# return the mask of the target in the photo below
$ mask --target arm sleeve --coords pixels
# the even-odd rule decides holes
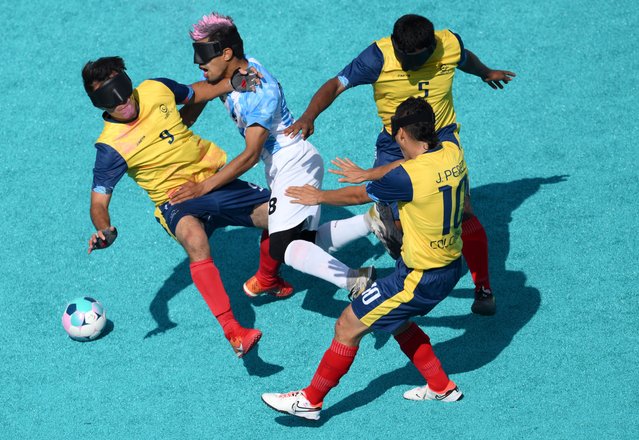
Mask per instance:
[[[92,191],[105,194],[111,194],[115,186],[128,169],[126,162],[122,156],[114,149],[110,146],[98,142],[95,146],[97,151],[95,165],[93,171],[93,178]]]
[[[242,105],[242,112],[241,116],[246,122],[246,127],[257,124],[270,131],[275,115],[279,107],[281,97],[281,93],[278,84],[272,82],[268,86],[264,86],[251,93],[243,93],[240,98],[244,100],[244,105]]]
[[[170,79],[164,78],[155,78],[152,80],[160,82],[163,84],[173,92],[177,104],[186,104],[193,98],[194,92],[191,86],[182,84]]]
[[[458,63],[458,67],[462,67],[465,63],[467,59],[466,52],[463,41],[460,36],[456,33],[451,31],[451,32],[457,39],[460,45],[461,52],[460,59]]]
[[[372,84],[376,82],[382,70],[384,62],[383,54],[375,42],[373,43],[338,73],[337,77],[344,87],[347,88],[365,84]]]
[[[412,200],[413,196],[413,186],[408,174],[401,165],[386,174],[380,180],[369,182],[366,186],[367,193],[371,199],[377,202],[384,202],[386,203],[402,201],[407,202]]]

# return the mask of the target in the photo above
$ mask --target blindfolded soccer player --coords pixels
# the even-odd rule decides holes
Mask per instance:
[[[380,39],[374,42],[337,74],[318,89],[302,116],[284,132],[288,135],[297,136],[300,131],[305,139],[314,133],[314,120],[332,104],[335,99],[346,90],[361,85],[372,85],[377,108],[383,127],[377,139],[374,168],[403,159],[400,147],[391,134],[391,117],[398,105],[409,97],[424,97],[432,107],[436,116],[436,129],[439,135],[447,136],[451,133],[458,137],[459,128],[453,103],[452,89],[454,76],[457,69],[479,77],[493,89],[502,89],[516,75],[509,71],[491,69],[485,66],[476,55],[465,47],[460,36],[448,30],[435,30],[430,20],[418,15],[410,14],[400,17],[394,24],[392,35]],[[473,212],[469,196],[464,204],[463,225],[463,253],[475,284],[475,300],[471,308],[474,313],[490,315],[496,313],[495,300],[490,285],[488,265],[488,241],[484,228]],[[398,257],[401,244],[401,231],[395,227],[393,220],[399,220],[396,206],[392,204],[390,210],[383,205],[376,205],[377,213],[370,213],[373,217],[380,218],[385,227],[374,231],[394,259]],[[341,181],[356,183],[376,179],[371,170],[351,169],[349,163],[338,161],[337,165],[347,172],[336,172],[347,177]]]
[[[464,396],[454,382],[448,378],[433,350],[429,337],[409,318],[428,313],[451,292],[461,276],[461,220],[468,179],[463,150],[454,136],[440,139],[435,131],[435,116],[430,105],[421,98],[409,98],[399,106],[391,122],[391,134],[400,147],[405,161],[378,180],[363,186],[353,186],[331,191],[321,191],[309,185],[289,188],[287,192],[297,203],[308,204],[352,205],[372,202],[398,202],[400,218],[404,227],[404,239],[394,273],[377,281],[345,308],[335,326],[335,335],[330,347],[325,353],[309,385],[304,389],[283,394],[267,393],[262,395],[263,402],[277,411],[312,420],[319,420],[324,398],[348,371],[354,360],[362,337],[373,330],[392,333],[403,351],[424,377],[427,384],[404,393],[404,398],[411,400],[432,400],[448,402],[459,400]]]
[[[220,98],[245,141],[245,149],[213,177],[207,181],[185,184],[170,200],[180,202],[215,189],[240,176],[255,165],[260,159],[264,162],[267,182],[271,191],[269,203],[268,227],[270,235],[270,255],[275,259],[303,272],[325,280],[349,291],[351,295],[358,294],[371,284],[374,274],[373,267],[352,269],[327,252],[370,233],[370,227],[364,215],[350,220],[319,225],[320,207],[295,205],[284,192],[288,186],[309,184],[317,188],[321,187],[324,171],[323,160],[313,145],[299,136],[290,138],[282,132],[293,123],[294,119],[287,105],[283,90],[276,78],[255,59],[245,54],[242,40],[232,18],[213,12],[195,24],[190,34],[194,42],[194,62],[198,64],[209,84],[214,85],[228,78],[239,68],[253,68],[262,75],[260,86],[252,93],[229,92]],[[257,296],[274,288],[253,276],[243,286],[248,296]],[[190,122],[195,121],[202,107],[184,117]]]
[[[259,330],[242,327],[235,318],[217,268],[211,259],[209,237],[214,229],[228,225],[267,228],[267,204],[271,192],[254,184],[234,179],[216,190],[179,204],[171,204],[168,197],[187,181],[203,182],[215,176],[226,163],[226,153],[215,144],[194,134],[182,121],[177,105],[204,100],[235,89],[244,92],[254,87],[254,75],[242,75],[239,71],[228,81],[220,82],[215,87],[187,86],[165,78],[157,78],[144,81],[134,89],[126,71],[124,61],[119,57],[108,57],[89,62],[83,68],[82,75],[85,89],[94,106],[103,110],[104,127],[95,144],[96,152],[90,211],[91,219],[97,231],[89,240],[89,251],[109,247],[118,235],[109,215],[109,206],[114,188],[123,175],[127,174],[146,191],[156,207],[155,217],[168,233],[182,245],[190,258],[190,271],[194,283],[220,324],[236,355],[240,358],[257,343],[262,334]],[[265,230],[266,247],[262,246],[260,254],[260,265],[256,276],[280,286],[279,296],[287,296],[293,292],[292,287],[278,277],[279,263],[268,255],[268,234]]]

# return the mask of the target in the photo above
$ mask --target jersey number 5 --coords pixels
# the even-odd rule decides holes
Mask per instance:
[[[468,177],[466,174],[460,181],[455,192],[455,203],[454,216],[452,207],[453,203],[452,188],[450,185],[441,186],[439,189],[443,196],[443,224],[442,235],[445,236],[450,233],[451,225],[451,214],[453,217],[453,227],[457,229],[460,225],[462,220],[463,210],[462,201],[468,187]]]
[[[419,91],[423,91],[424,93],[423,97],[428,97],[429,95],[429,91],[426,87],[430,83],[427,81],[421,81],[419,82],[418,83],[418,87]]]

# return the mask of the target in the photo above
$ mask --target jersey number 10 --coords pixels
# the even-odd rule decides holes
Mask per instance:
[[[460,181],[455,192],[455,205],[454,214],[452,207],[453,204],[452,189],[451,185],[446,185],[439,187],[439,191],[443,194],[443,226],[442,235],[445,236],[450,233],[451,225],[451,215],[453,218],[453,227],[458,228],[462,222],[463,208],[462,203],[463,197],[466,193],[468,188],[468,175],[465,175]]]

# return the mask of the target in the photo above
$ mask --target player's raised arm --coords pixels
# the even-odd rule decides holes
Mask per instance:
[[[314,133],[314,121],[323,111],[331,105],[334,101],[346,88],[336,77],[330,79],[319,88],[312,98],[307,108],[299,119],[289,127],[284,130],[284,134],[294,138],[301,130],[303,139],[306,139]]]
[[[251,67],[247,70],[241,69],[237,69],[229,79],[223,79],[215,83],[210,83],[206,81],[201,81],[191,84],[193,92],[193,96],[189,102],[180,109],[180,114],[185,124],[188,128],[195,123],[208,102],[233,91],[246,92],[253,92],[261,83],[262,74],[258,72],[255,68]]]
[[[512,80],[517,75],[513,72],[504,70],[497,70],[491,69],[484,65],[478,57],[472,52],[466,49],[465,51],[466,61],[458,67],[462,71],[479,77],[491,87],[494,89],[503,89],[503,86]]]

